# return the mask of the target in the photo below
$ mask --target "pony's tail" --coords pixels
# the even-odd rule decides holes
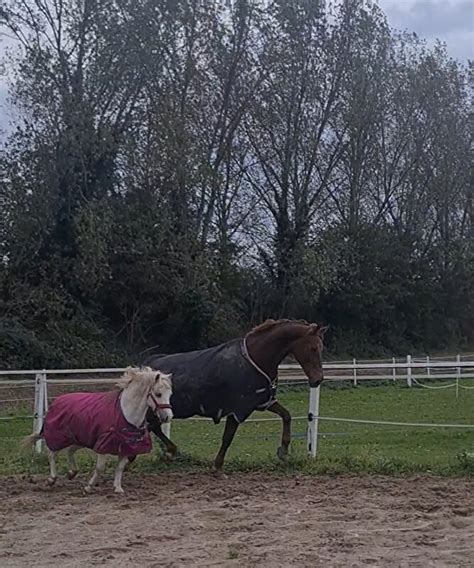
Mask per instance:
[[[33,433],[23,439],[21,443],[21,447],[24,449],[28,448],[34,445],[37,441],[42,439],[44,437],[43,436],[42,432],[38,433],[33,432]]]

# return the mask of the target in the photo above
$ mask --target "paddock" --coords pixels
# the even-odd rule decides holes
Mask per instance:
[[[1,528],[0,564],[5,567],[42,566],[129,566],[164,567],[202,566],[289,567],[407,566],[471,567],[474,554],[474,494],[472,481],[421,476],[400,478],[378,476],[340,477],[236,473],[218,481],[208,474],[167,473],[160,475],[130,475],[128,480],[129,492],[125,498],[111,494],[106,480],[99,485],[94,496],[83,496],[81,479],[69,483],[61,479],[53,491],[44,487],[44,477],[0,477],[0,497],[4,518],[8,519]]]
[[[0,565],[8,567],[39,566],[223,566],[259,567],[376,566],[471,566],[474,555],[473,406],[472,362],[459,373],[451,360],[437,369],[424,367],[374,367],[378,372],[369,380],[357,366],[347,369],[339,382],[328,381],[321,389],[317,459],[308,458],[308,432],[314,420],[308,421],[308,389],[297,377],[280,389],[279,399],[295,416],[290,460],[282,466],[275,458],[281,426],[269,413],[256,413],[240,428],[226,464],[227,478],[217,479],[208,472],[223,428],[201,419],[174,421],[170,432],[182,451],[174,463],[166,464],[157,446],[151,455],[138,458],[127,474],[125,498],[114,495],[110,489],[112,465],[92,495],[84,496],[83,489],[93,459],[85,450],[79,458],[81,473],[74,481],[65,480],[65,463],[60,462],[60,477],[54,489],[46,488],[47,462],[45,454],[18,456],[19,437],[31,431],[35,398],[35,378],[4,376],[0,428],[0,500],[4,522],[0,528]],[[47,399],[65,390],[103,388],[103,374],[97,374],[82,385],[69,376],[50,379]]]

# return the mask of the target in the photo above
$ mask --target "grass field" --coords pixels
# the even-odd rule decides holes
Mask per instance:
[[[306,419],[293,420],[291,454],[286,464],[280,464],[275,457],[281,427],[279,422],[249,422],[241,426],[228,453],[225,468],[229,471],[243,471],[252,470],[312,473],[371,473],[400,474],[418,472],[429,472],[444,475],[474,476],[474,430],[352,424],[321,421],[317,460],[306,459]],[[474,390],[461,389],[457,400],[453,389],[428,390],[397,385],[361,386],[357,388],[322,388],[320,410],[321,416],[407,422],[474,424]],[[153,455],[140,457],[132,468],[136,470],[150,471],[209,468],[219,445],[224,424],[217,426],[211,423],[187,420],[172,422],[172,437],[180,448],[180,455],[170,465],[163,460],[157,443]],[[19,451],[19,437],[31,432],[31,419],[19,418],[12,421],[0,420],[0,474],[47,472],[46,457],[32,458],[31,453]],[[279,401],[289,409],[293,416],[306,416],[308,409],[308,391],[303,389],[279,393]],[[86,467],[92,464],[92,456],[86,451],[78,453],[80,463]],[[273,418],[271,413],[255,413],[251,418]],[[63,459],[60,470],[65,468]]]

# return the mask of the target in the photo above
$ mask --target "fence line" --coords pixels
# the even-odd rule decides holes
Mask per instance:
[[[406,380],[408,386],[416,385],[427,389],[440,389],[455,388],[457,398],[460,388],[473,390],[474,386],[460,385],[460,379],[474,379],[474,360],[465,360],[459,355],[453,358],[453,362],[436,358],[413,358],[409,355],[400,363],[397,359],[372,361],[332,362],[326,363],[322,366],[327,374],[326,381],[351,381],[355,387],[359,381]],[[48,376],[93,374],[98,375],[123,373],[125,368],[68,369],[0,371],[0,377],[11,376],[26,376],[32,378],[26,379],[1,380],[0,388],[34,388],[34,403],[33,426],[34,431],[40,431],[48,406],[48,384],[65,386],[99,384],[112,384],[116,382],[117,377],[75,378],[48,378]],[[307,448],[309,456],[316,457],[319,426],[319,420],[365,424],[421,427],[460,428],[474,429],[474,425],[413,423],[330,417],[319,416],[320,387],[310,389],[308,415],[303,417],[295,417],[294,420],[307,420]],[[282,364],[280,368],[280,385],[292,385],[307,384],[307,379],[298,364]],[[428,386],[418,381],[451,378],[455,376],[455,382],[445,385]],[[279,418],[248,419],[249,422],[279,421]],[[36,451],[41,453],[41,441],[36,444]],[[12,420],[16,417],[0,417],[0,420]],[[169,424],[166,424],[166,433],[169,437]],[[29,399],[11,399],[12,402]],[[330,374],[337,370],[340,374]],[[386,370],[382,375],[376,373]],[[357,373],[365,370],[365,374]],[[376,374],[366,374],[371,371]],[[424,374],[419,372],[425,370]]]
[[[349,371],[367,369],[426,369],[444,368],[459,369],[474,369],[474,360],[462,360],[462,356],[457,356],[453,362],[442,360],[429,360],[412,358],[409,354],[404,362],[399,362],[394,358],[388,362],[358,361],[355,359],[351,362],[330,362],[322,364],[325,371],[332,370],[345,370]],[[25,370],[0,370],[0,376],[26,376],[30,375],[35,376],[40,373],[45,373],[49,375],[80,374],[103,374],[107,373],[112,374],[122,373],[127,369],[123,367],[115,368],[98,368],[76,369],[47,369]],[[279,366],[280,371],[284,372],[297,370],[301,372],[301,366],[298,364],[288,364],[286,363]]]

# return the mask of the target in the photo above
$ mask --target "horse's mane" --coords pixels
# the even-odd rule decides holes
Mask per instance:
[[[308,321],[301,319],[302,320],[281,319],[277,320],[271,319],[267,319],[267,320],[251,329],[247,334],[248,335],[253,334],[257,334],[266,331],[271,328],[277,325],[286,324],[295,324],[311,325]]]
[[[168,375],[166,375],[158,371],[154,370],[149,367],[128,367],[125,371],[124,375],[119,379],[116,385],[122,390],[129,386],[131,382],[136,381],[142,380],[147,382],[152,385],[157,375],[160,374],[160,380],[166,383],[169,388],[171,385],[171,381]]]

